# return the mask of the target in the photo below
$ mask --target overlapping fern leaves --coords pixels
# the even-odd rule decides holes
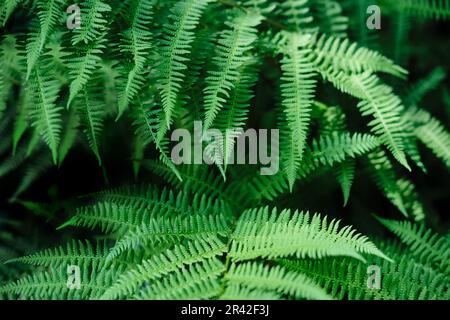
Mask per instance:
[[[79,141],[85,141],[101,167],[105,165],[104,147],[117,141],[107,141],[106,126],[115,121],[133,128],[134,136],[125,138],[133,148],[131,158],[136,179],[141,167],[164,180],[167,187],[125,187],[94,194],[59,229],[64,231],[71,226],[102,233],[100,240],[73,241],[62,246],[8,260],[8,266],[26,265],[27,275],[0,285],[0,297],[42,299],[288,299],[449,299],[449,238],[432,233],[426,225],[428,213],[409,171],[427,172],[422,145],[450,168],[450,135],[444,121],[426,103],[426,97],[446,76],[440,67],[405,93],[398,86],[409,74],[399,63],[407,58],[397,42],[392,59],[372,47],[367,31],[358,31],[357,42],[350,35],[347,7],[334,0],[242,1],[185,0],[179,1],[141,0],[110,1],[90,0],[81,1],[81,28],[66,29],[65,0],[5,0],[0,6],[1,41],[0,54],[0,179],[25,165],[22,178],[8,200],[32,207],[34,203],[20,200],[25,191],[53,165],[61,166]],[[378,218],[404,244],[375,242],[339,221],[318,213],[284,208],[275,201],[311,179],[329,174],[342,190],[344,205],[352,201],[355,177],[366,174],[387,200],[408,220],[401,222]],[[233,167],[229,158],[233,153],[238,135],[250,125],[280,129],[279,156],[280,171],[270,175],[255,175],[254,167]],[[203,121],[202,144],[208,143],[207,129],[217,128],[226,138],[206,152],[216,166],[198,165],[175,165],[170,156],[171,129],[192,129],[194,121]],[[390,16],[400,13],[404,23],[412,16],[446,20],[450,17],[450,1],[427,0],[387,1],[379,3]],[[378,264],[385,272],[382,290],[373,290],[366,285],[368,265]],[[82,278],[79,291],[67,287],[67,267],[78,266]],[[31,20],[19,29],[10,24],[24,15]],[[365,1],[358,1],[359,17],[365,18]],[[399,25],[396,37],[406,39],[403,28]],[[150,159],[148,151],[156,151],[160,159]]]

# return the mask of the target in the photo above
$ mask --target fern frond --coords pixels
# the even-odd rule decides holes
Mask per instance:
[[[377,259],[371,261],[370,264],[364,264],[351,259],[341,258],[329,258],[317,260],[294,260],[296,261],[284,260],[280,261],[281,265],[293,272],[310,277],[314,281],[323,288],[333,297],[340,300],[344,299],[353,300],[428,300],[438,299],[447,300],[449,296],[448,291],[448,282],[443,274],[441,274],[417,264],[407,256],[403,256],[398,262],[394,263]],[[368,285],[368,269],[369,265],[375,265],[380,267],[382,281],[380,289],[373,288]]]
[[[416,130],[416,135],[419,140],[424,144],[439,158],[450,168],[450,134],[442,124],[428,113],[426,111],[420,110],[416,117],[420,118],[419,125]]]
[[[365,261],[361,254],[373,254],[388,259],[368,238],[359,234],[349,226],[339,229],[339,221],[333,219],[329,224],[326,217],[322,217],[318,214],[310,215],[309,211],[305,213],[296,211],[284,210],[278,214],[276,208],[270,212],[268,207],[248,210],[241,215],[236,224],[236,228],[232,236],[232,240],[229,256],[236,261],[252,259],[259,257],[269,258],[284,257],[288,256],[320,258],[326,256],[349,256]]]
[[[257,39],[256,28],[262,20],[262,17],[256,13],[239,14],[235,19],[226,23],[230,28],[222,32],[216,48],[216,54],[213,60],[215,69],[208,72],[208,76],[206,80],[207,85],[204,91],[205,95],[204,101],[206,113],[205,111],[204,131],[210,128],[219,112],[224,106],[229,96],[238,75],[237,70],[250,58],[245,56],[245,53],[253,48],[253,44]]]
[[[310,122],[311,105],[312,105],[315,92],[316,81],[314,78],[313,66],[308,60],[307,56],[310,55],[310,51],[304,47],[308,44],[309,36],[294,34],[286,34],[286,43],[282,50],[283,56],[281,68],[283,72],[281,89],[283,101],[282,102],[283,109],[286,115],[286,120],[291,131],[293,142],[298,147],[297,155],[301,160],[305,146]]]
[[[88,241],[71,240],[73,241],[67,243],[66,245],[51,249],[47,249],[30,255],[9,260],[7,263],[22,263],[37,266],[41,266],[57,268],[61,266],[76,265],[80,266],[102,264],[105,260],[108,253],[108,246],[103,242],[99,242],[94,246]]]
[[[72,38],[72,45],[76,45],[81,42],[86,44],[95,40],[103,34],[106,30],[107,21],[105,17],[106,14],[111,11],[111,7],[106,3],[100,0],[86,0],[80,3],[81,10],[80,14],[82,19],[81,27],[74,29],[74,34]]]
[[[63,107],[57,104],[58,94],[60,87],[58,81],[53,79],[52,76],[47,73],[42,71],[40,67],[37,67],[34,71],[31,78],[28,83],[28,89],[33,98],[34,106],[34,110],[31,111],[30,115],[32,126],[33,125],[49,147],[52,153],[53,161],[56,165],[58,157],[58,149],[61,141],[62,125],[62,113]]]
[[[83,132],[86,136],[89,145],[96,157],[100,166],[102,165],[102,162],[100,154],[101,137],[102,137],[106,107],[99,94],[87,89],[83,89],[80,94],[76,107],[81,123]]]
[[[220,297],[221,300],[278,300],[282,299],[282,294],[273,291],[257,289],[252,289],[246,286],[229,284],[226,288],[224,292]]]
[[[262,290],[269,290],[297,298],[303,298],[323,300],[330,300],[331,298],[323,289],[318,286],[310,279],[300,274],[288,271],[279,266],[271,267],[265,266],[261,263],[232,264],[225,276],[225,280],[234,285],[238,284],[247,286],[251,288]]]
[[[444,237],[440,236],[429,229],[423,224],[417,224],[412,222],[392,220],[377,218],[382,224],[399,237],[402,242],[410,249],[411,254],[424,264],[437,267],[445,273],[450,273],[450,243]]]
[[[190,60],[189,56],[195,36],[195,30],[206,7],[212,0],[184,0],[176,3],[171,10],[168,23],[165,24],[163,30],[163,37],[161,51],[162,60],[159,66],[159,71],[161,78],[159,82],[159,86],[162,104],[165,114],[167,125],[170,128],[172,121],[172,114],[177,102],[178,95],[185,77],[185,72],[187,68],[187,64]]]
[[[38,20],[33,23],[34,27],[28,38],[26,47],[27,55],[27,79],[29,78],[45,47],[47,39],[54,29],[59,19],[61,18],[64,11],[62,7],[63,0],[38,0],[37,3],[38,13],[37,11]]]
[[[16,8],[23,0],[5,0],[3,4],[1,5],[0,6],[0,24],[4,27],[6,24],[9,18]]]
[[[177,245],[172,249],[166,251],[159,255],[152,256],[151,258],[142,262],[120,276],[116,282],[103,294],[102,299],[113,299],[133,294],[143,283],[156,280],[178,270],[183,269],[187,265],[204,262],[224,253],[228,247],[215,237],[209,237],[204,240],[192,241],[185,245]]]
[[[68,63],[70,70],[70,76],[71,80],[70,87],[70,92],[67,104],[68,108],[75,98],[85,87],[88,82],[91,78],[93,74],[94,70],[98,68],[102,59],[101,56],[103,54],[103,50],[107,47],[105,45],[106,39],[102,36],[97,41],[87,45],[80,55],[69,58]]]
[[[351,75],[351,81],[353,86],[363,94],[363,100],[358,104],[358,108],[363,116],[372,116],[375,118],[369,124],[373,132],[380,137],[380,141],[386,145],[396,159],[410,171],[404,151],[404,141],[405,137],[404,128],[402,128],[401,115],[404,109],[400,100],[392,91],[391,87],[379,83],[378,78],[374,75],[366,72],[359,75]]]
[[[424,18],[442,20],[450,20],[450,0],[406,0],[398,2],[398,1],[389,0],[385,4],[391,7],[398,11],[402,11],[406,12],[410,15]]]
[[[361,73],[365,71],[378,72],[383,72],[400,77],[404,77],[408,71],[397,65],[390,59],[375,51],[359,46],[355,43],[350,42],[347,38],[343,39],[331,36],[322,35],[313,39],[311,46],[315,56],[314,65],[319,69],[325,70],[331,67],[335,71],[342,71],[348,73]]]
[[[225,265],[216,259],[203,262],[196,263],[183,270],[178,270],[166,277],[161,281],[155,282],[144,288],[141,293],[137,297],[138,299],[161,300],[165,300],[207,299],[216,296],[220,293],[221,287],[218,277],[222,274],[225,269]]]
[[[175,243],[181,239],[204,239],[208,237],[216,235],[227,236],[230,231],[230,227],[226,218],[221,215],[192,215],[184,217],[166,218],[157,218],[151,219],[137,228],[132,229],[121,238],[111,250],[109,257],[113,258],[128,250],[141,246],[152,245],[156,243]]]

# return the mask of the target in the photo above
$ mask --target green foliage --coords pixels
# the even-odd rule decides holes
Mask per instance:
[[[81,0],[80,28],[68,28],[67,0],[3,0],[0,9],[0,297],[12,299],[449,299],[450,250],[447,219],[441,206],[448,198],[450,158],[449,109],[447,45],[436,29],[447,24],[450,17],[450,0],[381,0],[383,30],[367,30],[367,7],[373,3],[365,0],[179,0]],[[241,133],[246,129],[279,129],[279,140],[266,151],[272,156],[273,171],[261,174],[267,167],[232,163]],[[172,157],[175,128],[190,132],[199,120],[203,130],[189,142],[194,148],[199,143],[212,164],[175,164]],[[368,266],[379,266],[382,271],[382,287],[376,290],[367,286]],[[69,267],[80,268],[80,290],[71,290],[67,284]],[[221,133],[224,139],[212,140],[207,129]],[[134,180],[137,184],[126,187],[110,187]],[[379,239],[383,226],[390,230]],[[248,147],[246,159],[255,151]],[[105,191],[94,192],[106,184]]]

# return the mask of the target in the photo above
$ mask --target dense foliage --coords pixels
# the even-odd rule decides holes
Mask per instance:
[[[450,189],[450,94],[448,83],[450,0],[279,0],[80,0],[80,26],[73,28],[75,4],[67,0],[1,0],[0,15],[0,297],[6,299],[450,299],[450,235],[445,214]],[[236,134],[226,135],[229,129],[279,129],[278,170],[262,175],[258,164],[234,164],[229,160],[236,146]],[[192,132],[199,120],[204,133],[198,138],[212,164],[175,164],[171,156],[173,130],[182,128]],[[375,4],[381,8],[381,30],[367,28],[368,6]],[[226,139],[213,143],[205,137],[208,129],[217,129]],[[380,286],[369,285],[373,266],[380,268]],[[73,267],[78,267],[80,284],[76,289],[69,283]]]

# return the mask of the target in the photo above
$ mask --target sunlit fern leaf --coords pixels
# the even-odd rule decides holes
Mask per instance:
[[[293,256],[301,258],[307,257],[318,258],[325,256],[348,256],[365,261],[361,254],[373,254],[388,259],[368,238],[359,234],[349,225],[339,229],[339,221],[333,220],[328,223],[327,218],[316,214],[312,215],[308,212],[303,212],[284,210],[278,213],[276,209],[270,210],[266,207],[264,208],[247,210],[241,215],[236,224],[236,228],[232,236],[232,241],[229,256],[236,261],[253,259],[258,257],[271,258]]]
[[[163,38],[161,42],[161,53],[162,59],[158,69],[161,76],[159,83],[159,89],[163,108],[166,115],[165,119],[168,127],[170,127],[172,120],[172,115],[185,75],[187,64],[190,60],[188,54],[190,54],[192,43],[195,37],[195,30],[206,7],[211,0],[184,0],[176,3],[171,10],[171,14],[168,22],[164,25],[163,32]]]
[[[99,242],[95,245],[87,241],[73,240],[65,245],[60,247],[47,249],[33,254],[9,260],[7,263],[20,263],[29,264],[35,266],[53,267],[54,268],[61,266],[76,265],[81,266],[102,264],[105,260],[109,249],[105,242]]]
[[[216,235],[227,236],[230,231],[230,227],[226,218],[222,215],[192,215],[184,217],[179,216],[172,218],[160,217],[148,220],[140,226],[127,232],[116,244],[111,250],[109,257],[113,258],[128,250],[141,246],[152,245],[159,243],[176,243],[182,239],[204,239]]]
[[[28,83],[27,89],[33,98],[34,107],[30,113],[31,123],[36,129],[39,134],[45,141],[52,153],[53,161],[56,165],[58,156],[58,149],[61,141],[62,125],[62,113],[63,107],[57,102],[60,86],[57,80],[56,80],[39,65],[34,71]]]
[[[76,106],[77,112],[79,116],[83,131],[87,139],[89,145],[96,157],[100,166],[102,165],[100,153],[101,140],[103,132],[105,113],[105,104],[99,93],[93,91],[88,89],[83,89],[80,93]]]
[[[192,241],[184,245],[177,245],[172,249],[167,250],[159,255],[155,255],[130,269],[120,276],[117,280],[103,295],[101,299],[113,299],[131,295],[144,283],[152,281],[165,277],[169,274],[178,270],[182,270],[188,265],[205,262],[207,259],[211,259],[222,254],[226,251],[227,246],[221,242],[217,237],[209,237],[202,240]]]
[[[360,73],[365,71],[380,72],[388,73],[399,77],[403,77],[407,74],[406,70],[396,64],[390,59],[375,51],[363,47],[359,47],[357,43],[351,42],[346,38],[343,39],[331,36],[323,35],[319,36],[315,36],[310,44],[314,53],[314,65],[318,68],[324,70],[331,67],[336,71],[343,71],[347,73]]]
[[[223,108],[229,97],[237,76],[238,76],[237,70],[250,58],[245,55],[246,52],[252,49],[257,38],[257,31],[256,27],[260,24],[262,18],[259,14],[251,12],[252,13],[241,14],[232,20],[225,23],[231,29],[227,29],[222,32],[216,48],[216,53],[213,59],[214,69],[209,71],[206,81],[207,85],[204,91],[205,114],[204,131],[210,128],[219,112]]]
[[[402,242],[408,247],[412,255],[418,259],[422,263],[436,268],[450,275],[450,243],[444,237],[437,234],[423,224],[419,224],[408,221],[400,221],[377,218],[382,224],[399,237]]]
[[[275,266],[269,267],[262,264],[253,262],[254,263],[233,264],[225,275],[225,279],[228,284],[234,285],[238,284],[248,286],[246,287],[262,290],[268,290],[283,294],[287,296],[292,296],[298,299],[303,298],[324,300],[328,300],[332,298],[321,288],[310,279],[301,274],[295,273],[287,270],[279,266]]]
[[[63,0],[37,0],[38,14],[38,21],[34,21],[32,25],[35,26],[29,35],[26,47],[27,55],[27,79],[29,78],[45,47],[47,39],[54,29],[61,18],[64,11],[62,7]]]
[[[106,3],[100,0],[86,0],[80,3],[80,7],[81,9],[80,14],[82,21],[80,28],[74,28],[74,34],[72,38],[72,45],[76,45],[81,42],[86,44],[95,40],[99,37],[106,31],[106,27],[107,21],[105,17],[106,14],[111,11],[111,7]]]
[[[283,55],[281,62],[281,67],[283,74],[281,78],[282,82],[281,87],[283,112],[286,114],[286,120],[291,132],[293,142],[298,148],[297,155],[301,160],[306,143],[310,122],[311,106],[313,102],[315,92],[316,84],[314,69],[307,56],[311,54],[310,50],[305,48],[309,41],[309,36],[305,35],[290,33],[282,34],[283,39],[282,42],[286,41],[282,46],[281,52]]]
[[[205,299],[212,298],[219,295],[221,288],[219,277],[225,270],[225,265],[216,259],[212,259],[202,262],[193,264],[182,270],[178,270],[164,278],[160,281],[152,282],[147,286],[142,289],[140,293],[136,295],[136,299],[153,300],[168,300]]]
[[[106,40],[103,35],[94,42],[83,47],[80,54],[69,58],[67,62],[70,69],[70,76],[71,80],[70,87],[70,92],[67,105],[69,107],[78,94],[83,90],[95,71],[99,66],[102,59],[101,56],[105,47]]]

